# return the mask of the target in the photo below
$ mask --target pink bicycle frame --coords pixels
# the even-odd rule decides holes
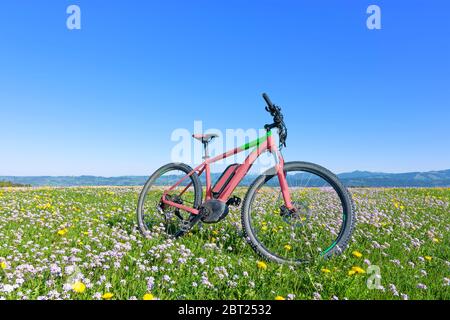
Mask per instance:
[[[243,164],[239,166],[235,174],[217,199],[225,203],[234,191],[237,186],[248,172],[255,161],[262,153],[268,151],[272,153],[276,160],[275,170],[278,177],[281,190],[285,204],[288,209],[293,209],[293,207],[290,196],[286,177],[284,173],[284,160],[277,146],[274,141],[270,130],[265,136],[213,158],[207,158],[202,164],[198,166],[163,193],[162,198],[163,203],[191,213],[195,215],[200,214],[198,209],[179,204],[166,199],[166,195],[181,184],[185,180],[195,173],[201,176],[205,171],[206,179],[206,190],[205,201],[212,199],[212,190],[211,183],[210,164],[229,157],[254,147],[257,148],[248,155]],[[181,193],[182,194],[191,186],[191,182]]]

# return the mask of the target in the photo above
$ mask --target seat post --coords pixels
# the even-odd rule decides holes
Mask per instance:
[[[203,142],[204,150],[204,158],[203,156],[204,160],[205,160],[209,158],[208,149],[208,142],[206,141]]]

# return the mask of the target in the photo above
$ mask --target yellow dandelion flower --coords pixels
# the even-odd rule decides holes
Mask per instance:
[[[362,257],[362,253],[358,251],[356,251],[356,250],[352,252],[352,255],[358,258],[361,258]]]
[[[57,232],[58,235],[63,236],[67,234],[68,230],[69,229],[65,228],[60,230]]]
[[[268,228],[265,224],[262,228],[263,231],[267,231],[268,229]]]
[[[49,203],[45,203],[47,204],[42,204],[37,206],[38,209],[44,210],[52,208],[52,205]]]
[[[259,269],[266,270],[267,268],[267,264],[265,262],[261,261],[257,261],[257,266]]]
[[[355,271],[353,272],[360,274],[364,274],[365,272],[365,270],[358,266],[353,266],[351,270],[351,271]]]
[[[154,298],[153,294],[149,293],[147,293],[143,296],[143,300],[154,300]]]
[[[275,300],[284,300],[286,299],[282,296],[277,296],[276,295]]]
[[[0,261],[0,268],[2,269],[6,269],[7,267],[7,266],[6,262],[2,261],[1,263]]]
[[[427,261],[431,261],[432,259],[432,257],[430,256],[426,256],[424,257]]]
[[[112,298],[114,296],[113,293],[108,292],[108,293],[103,294],[102,297],[103,299],[108,300]]]
[[[287,243],[284,247],[284,249],[288,251],[292,250],[292,247],[288,244]]]
[[[74,291],[78,293],[82,293],[84,292],[86,288],[85,284],[79,281],[75,282],[72,286],[73,291]]]
[[[326,268],[322,268],[321,271],[324,273],[331,273],[331,270],[330,270]]]
[[[348,270],[348,275],[351,276],[355,274],[356,272],[354,270],[350,270],[349,272]]]
[[[436,243],[439,243],[441,241],[437,238],[433,238],[432,241]]]

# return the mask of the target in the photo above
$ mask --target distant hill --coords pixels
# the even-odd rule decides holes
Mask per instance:
[[[0,180],[0,187],[29,187],[32,185],[26,185],[10,182],[12,181],[4,181]]]
[[[128,186],[143,185],[149,177],[142,176],[133,176],[111,177],[87,176],[0,176],[0,181],[4,180],[14,182],[12,183],[28,184],[32,186],[107,186]]]
[[[450,187],[450,169],[439,171],[399,173],[388,173],[360,171],[338,174],[339,177],[344,184],[351,187]],[[27,176],[20,177],[10,176],[0,176],[0,181],[8,181],[14,184],[37,186],[137,186],[143,186],[149,177],[145,176],[98,177],[100,176]],[[256,175],[249,175],[242,181],[241,185],[248,186],[256,177]],[[302,181],[303,177],[299,175],[289,177],[289,182],[293,184]],[[172,176],[166,181],[169,183],[177,181],[178,176]],[[213,172],[212,177],[213,181],[217,180],[220,174]],[[313,180],[309,180],[309,186],[320,185]]]
[[[343,182],[345,184],[349,186],[386,187],[450,187],[450,170],[443,170],[441,171],[418,172],[400,173],[375,173],[364,171],[356,171],[349,173],[343,173],[338,175]]]

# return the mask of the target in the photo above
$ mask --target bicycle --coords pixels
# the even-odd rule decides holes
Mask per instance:
[[[230,206],[240,206],[241,199],[232,194],[246,175],[257,158],[264,152],[270,152],[275,159],[275,166],[256,178],[249,187],[242,204],[241,219],[244,235],[254,251],[267,260],[283,263],[297,264],[321,257],[327,258],[340,253],[345,249],[352,234],[356,220],[352,199],[348,191],[333,173],[318,165],[306,162],[285,162],[281,153],[282,148],[286,146],[287,130],[281,108],[273,104],[267,94],[263,93],[263,97],[267,105],[265,109],[273,116],[273,123],[265,125],[266,134],[258,139],[220,155],[211,158],[208,153],[208,144],[219,135],[213,134],[194,134],[193,137],[201,142],[204,148],[204,162],[194,169],[184,163],[170,163],[157,170],[148,180],[140,193],[137,211],[137,217],[139,229],[143,235],[151,237],[163,233],[176,238],[180,237],[188,232],[198,223],[217,223],[223,220],[228,214]],[[212,186],[210,164],[253,148],[242,164],[229,165]],[[199,178],[204,172],[206,181],[205,197],[203,200],[203,189]],[[275,144],[271,131],[278,128],[279,146]]]

